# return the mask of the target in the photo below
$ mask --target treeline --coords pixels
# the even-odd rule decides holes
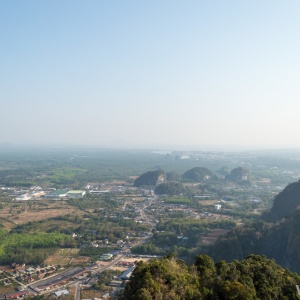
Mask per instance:
[[[170,231],[175,232],[178,234],[198,234],[203,232],[208,229],[222,228],[225,229],[233,229],[237,223],[233,220],[227,219],[208,221],[210,220],[195,219],[179,218],[177,219],[173,219],[166,221],[160,221],[155,228],[159,231]]]
[[[97,247],[88,246],[86,247],[81,247],[78,254],[81,256],[87,256],[89,257],[91,262],[95,262],[95,261],[99,260],[100,256],[105,253],[111,253],[116,251],[118,249],[114,248],[108,247],[103,248]]]
[[[113,209],[117,208],[118,204],[116,200],[114,199],[112,195],[108,194],[109,195],[97,195],[87,194],[86,196],[80,199],[70,199],[68,200],[68,204],[72,205],[79,208],[81,210],[94,209],[96,210],[100,208]]]
[[[139,262],[132,274],[130,281],[119,299],[123,300],[128,299],[136,300],[140,299],[147,300],[157,299],[164,300],[206,300],[210,299],[219,300],[255,300],[260,299],[281,300],[285,299],[287,300],[300,299],[295,286],[300,283],[300,277],[296,274],[289,271],[277,265],[274,261],[262,256],[251,255],[245,259],[241,261],[236,260],[229,264],[224,261],[216,263],[207,255],[197,255],[195,262],[192,266],[188,266],[182,261],[176,259],[172,254],[160,260],[155,259],[149,262]]]

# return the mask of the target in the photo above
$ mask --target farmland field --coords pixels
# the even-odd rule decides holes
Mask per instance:
[[[168,198],[164,199],[164,202],[168,204],[184,204],[186,205],[191,203],[191,200],[189,198],[181,197],[170,197],[172,198]]]
[[[68,203],[64,201],[60,201],[38,200],[40,201],[20,202],[13,202],[7,205],[2,209],[0,211],[0,224],[5,228],[10,229],[15,227],[15,226],[29,222],[39,221],[55,217],[69,215],[81,215],[84,213],[77,208],[68,204]]]

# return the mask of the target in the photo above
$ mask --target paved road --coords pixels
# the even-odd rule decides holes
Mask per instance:
[[[103,267],[100,267],[96,269],[91,271],[91,274],[94,275],[97,273],[100,273],[106,270],[115,265],[125,258],[129,253],[124,253],[119,255],[112,261],[107,265]],[[74,300],[80,300],[80,289],[82,281],[86,280],[87,276],[80,278],[67,284],[66,287],[69,287],[75,285],[75,291]],[[149,203],[146,203],[144,207],[140,209],[140,215],[144,222],[151,224],[152,227],[155,227],[155,222],[149,220],[149,219],[145,213],[144,210],[150,206],[150,205],[158,199],[155,195]],[[152,236],[148,236],[143,238],[136,244],[139,244],[144,242]],[[58,289],[53,290],[42,293],[44,294],[48,294],[52,293]],[[63,275],[64,272],[61,273],[53,275],[53,277],[61,275]],[[31,288],[34,292],[34,288],[33,290],[28,284],[28,288]],[[49,280],[52,276],[48,278]],[[39,282],[38,280],[35,284]]]
[[[117,257],[117,258],[112,261],[107,265],[103,267],[100,267],[94,270],[91,270],[91,272],[92,276],[96,274],[96,273],[100,273],[104,271],[118,263],[128,255],[126,254],[122,254],[118,256]],[[71,282],[65,285],[65,287],[75,286],[75,300],[80,300],[80,287],[81,283],[87,279],[87,276],[85,276],[81,278]],[[58,289],[57,288],[52,290],[47,291],[43,291],[42,294],[51,294],[59,290],[64,289],[64,287],[62,287]],[[56,276],[58,276],[63,273],[63,272],[59,274],[56,274]]]
[[[81,286],[80,282],[77,282],[75,285],[75,295],[74,300],[80,300],[80,290]]]

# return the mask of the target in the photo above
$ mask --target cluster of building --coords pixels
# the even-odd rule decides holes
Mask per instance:
[[[86,190],[71,190],[67,189],[69,190],[53,190],[49,191],[37,190],[29,191],[31,190],[25,191],[20,195],[19,195],[14,199],[17,201],[23,201],[40,198],[60,199],[65,198],[81,198],[86,194]]]

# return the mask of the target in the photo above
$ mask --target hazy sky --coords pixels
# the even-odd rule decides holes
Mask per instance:
[[[86,1],[46,0],[2,0],[0,6],[0,143],[27,144],[95,145],[104,147],[143,148],[197,148],[226,149],[237,147],[242,149],[253,148],[300,148],[300,1],[253,0],[249,1],[178,1],[174,0],[132,1],[90,0]]]

